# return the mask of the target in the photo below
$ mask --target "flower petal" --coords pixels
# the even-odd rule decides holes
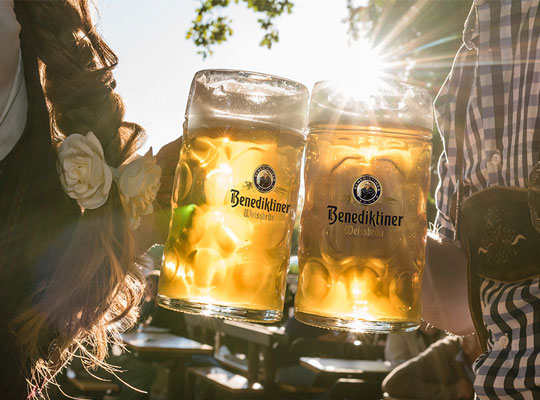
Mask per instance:
[[[104,160],[104,154],[101,144],[95,135],[91,131],[85,136],[75,133],[67,136],[58,149],[58,155],[57,168],[60,175],[60,179],[66,193],[70,197],[76,199],[81,207],[92,209],[102,206],[107,200],[112,182],[112,171]]]

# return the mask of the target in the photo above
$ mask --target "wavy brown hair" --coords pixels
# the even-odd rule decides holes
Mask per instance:
[[[13,323],[22,364],[30,371],[28,379],[36,387],[44,386],[70,360],[77,350],[81,350],[89,367],[99,365],[105,357],[110,339],[116,337],[119,330],[135,321],[143,285],[135,264],[135,247],[128,220],[124,212],[117,188],[113,185],[106,203],[98,209],[82,211],[73,222],[66,253],[48,271],[43,284],[38,285]],[[59,144],[65,137],[73,133],[87,134],[90,130],[97,136],[103,147],[107,164],[116,169],[132,155],[141,142],[144,132],[140,126],[124,121],[124,104],[116,92],[112,71],[119,60],[96,31],[91,19],[87,0],[58,0],[34,1],[22,0],[16,5],[24,10],[26,17],[24,23],[30,32],[40,67],[40,76],[50,115],[53,143]]]

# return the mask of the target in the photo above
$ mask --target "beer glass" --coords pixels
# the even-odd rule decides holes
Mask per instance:
[[[425,90],[410,85],[394,83],[380,83],[369,88],[356,86],[352,83],[320,82],[314,86],[309,111],[309,128],[305,157],[305,202],[300,222],[299,256],[300,275],[295,304],[295,316],[299,321],[324,328],[371,332],[407,331],[415,329],[420,321],[420,291],[427,229],[426,204],[430,180],[431,139],[432,123],[431,98]]]
[[[281,319],[289,260],[290,244],[297,203],[307,115],[308,89],[295,81],[253,72],[225,70],[204,70],[196,73],[192,83],[185,117],[183,143],[177,168],[172,200],[172,216],[169,235],[165,245],[158,294],[158,304],[174,310],[209,316],[250,321],[269,322]]]

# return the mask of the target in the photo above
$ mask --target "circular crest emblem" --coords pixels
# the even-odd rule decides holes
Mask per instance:
[[[276,175],[273,169],[267,164],[263,164],[256,168],[253,175],[253,181],[255,186],[258,191],[262,193],[266,193],[272,190],[276,183]]]
[[[356,200],[363,205],[370,205],[376,202],[380,197],[382,192],[382,188],[380,182],[374,177],[370,175],[366,174],[358,178],[355,182],[352,189],[353,195]]]

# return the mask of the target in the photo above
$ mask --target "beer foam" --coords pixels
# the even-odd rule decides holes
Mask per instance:
[[[228,95],[239,95],[246,96],[250,98],[255,98],[277,96],[286,96],[290,94],[291,87],[281,87],[266,83],[264,80],[248,81],[239,82],[232,79],[216,81],[209,80],[206,75],[202,75],[198,80],[199,83],[208,89],[209,94],[213,96],[220,97]]]
[[[309,126],[337,126],[341,125],[372,126],[396,126],[420,128],[419,136],[432,136],[425,131],[431,131],[433,126],[432,99],[428,92],[421,88],[406,84],[400,83],[379,82],[369,86],[361,85],[356,85],[352,82],[346,82],[322,81],[315,84],[312,95],[309,112]]]
[[[223,123],[223,119],[229,119],[228,125],[236,120],[256,122],[289,128],[303,133],[307,124],[307,111],[308,91],[306,87],[296,82],[279,77],[243,71],[217,70],[206,70],[197,72],[194,78],[186,111],[186,118],[190,129],[203,125],[219,125]]]

